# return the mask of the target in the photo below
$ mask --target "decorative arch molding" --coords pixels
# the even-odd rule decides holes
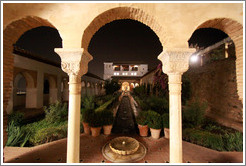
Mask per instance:
[[[243,26],[239,23],[236,21],[229,18],[216,18],[207,21],[198,26],[196,30],[198,29],[205,28],[213,28],[218,29],[226,33],[233,41],[235,45],[236,57],[236,67],[237,87],[237,92],[240,100],[243,101]]]
[[[7,25],[5,29],[3,31],[3,93],[3,130],[5,131],[7,127],[7,115],[6,110],[10,99],[11,93],[13,88],[12,88],[11,84],[13,81],[14,60],[14,56],[12,55],[13,49],[13,45],[21,36],[23,34],[27,31],[41,26],[47,26],[53,28],[55,28],[49,21],[36,16],[27,16],[27,17],[14,21]],[[4,133],[3,144],[5,145],[7,138],[6,132],[4,132]]]
[[[21,72],[17,74],[16,74],[14,78],[14,81],[16,77],[17,78],[20,74],[21,75],[25,78],[26,82],[26,88],[35,88],[35,83],[34,79],[31,74],[30,74],[27,72]],[[17,84],[16,80],[14,83],[15,88],[16,86],[16,82]]]
[[[87,82],[87,86],[85,87],[91,87],[91,83],[89,82]]]
[[[126,19],[130,19],[138,21],[148,26],[155,32],[163,46],[167,44],[167,36],[160,24],[151,16],[141,9],[129,7],[117,7],[108,10],[102,13],[95,18],[93,20],[84,31],[82,38],[82,44],[81,42],[82,48],[88,49],[88,48],[90,41],[93,36],[100,28],[106,24],[116,20]]]
[[[84,88],[86,84],[85,85],[85,81],[82,81],[81,86],[83,88]]]

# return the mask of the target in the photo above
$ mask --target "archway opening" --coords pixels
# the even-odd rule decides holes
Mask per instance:
[[[14,80],[13,95],[13,110],[18,110],[24,108],[25,108],[26,100],[26,85],[27,85],[25,77],[24,78],[23,74],[19,73],[15,76]]]
[[[93,56],[93,60],[89,64],[89,71],[101,77],[105,77],[105,63],[109,62],[113,64],[108,65],[108,69],[116,71],[110,71],[110,79],[112,79],[114,75],[116,79],[119,77],[123,77],[126,79],[136,77],[139,81],[139,77],[146,73],[151,69],[155,68],[161,62],[156,58],[162,51],[162,45],[158,37],[153,30],[144,24],[138,21],[129,19],[124,19],[120,20],[116,20],[108,23],[100,28],[94,35],[90,41],[88,49],[89,53]],[[142,66],[145,65],[146,67]]]
[[[130,86],[128,82],[124,82],[123,81],[121,90],[125,92],[130,91]]]
[[[43,105],[45,106],[49,105],[49,98],[50,88],[50,84],[48,78],[46,78],[44,79],[43,88]]]
[[[191,91],[190,96],[191,100],[199,99],[200,102],[207,103],[208,107],[206,111],[206,116],[228,127],[234,128],[238,130],[242,130],[242,125],[239,124],[243,122],[242,115],[242,110],[243,106],[237,94],[236,71],[236,55],[235,44],[229,35],[219,29],[213,28],[200,28],[195,31],[192,35],[188,42],[190,47],[196,48],[196,53],[191,57],[190,62],[190,68],[187,73],[184,74],[184,77],[189,78],[190,88]]]

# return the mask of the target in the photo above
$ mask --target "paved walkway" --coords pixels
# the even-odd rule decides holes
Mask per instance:
[[[116,134],[124,133],[125,134],[136,134],[136,124],[132,109],[130,103],[128,96],[123,96],[122,100],[121,101],[120,105],[117,112],[113,126],[112,132]]]
[[[66,146],[67,138],[30,148],[8,147],[4,147],[5,162],[12,163],[66,163]],[[243,152],[220,152],[213,150],[209,149],[196,145],[183,141],[183,158],[185,163],[189,162],[194,163],[238,163],[243,162]],[[113,134],[109,136],[101,135],[97,137],[93,137],[85,134],[81,134],[80,155],[80,163],[100,163],[104,162],[109,163],[103,156],[101,151],[103,146],[110,140],[114,138],[124,134]],[[130,135],[135,138],[146,146],[147,150],[147,155],[138,163],[165,163],[169,161],[169,140],[163,137],[157,140],[155,140],[150,137],[141,137],[135,134],[136,135]]]

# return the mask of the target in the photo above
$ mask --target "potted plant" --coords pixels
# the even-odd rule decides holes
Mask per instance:
[[[163,125],[165,138],[169,139],[169,113],[165,113],[162,115]]]
[[[139,132],[140,136],[148,136],[148,127],[147,123],[148,125],[148,119],[147,121],[148,116],[148,112],[146,111],[142,111],[140,112],[139,113],[139,114],[136,119],[137,125],[138,123]]]
[[[159,139],[161,130],[162,128],[162,120],[161,115],[156,112],[150,110],[149,112],[148,110],[148,126],[150,129],[152,138],[157,139]]]
[[[104,135],[110,135],[111,133],[112,128],[114,119],[113,114],[114,113],[110,110],[106,110],[108,109],[104,110],[103,110],[101,114],[102,116],[102,123],[103,127]]]
[[[90,128],[89,124],[90,118],[90,114],[94,111],[92,109],[88,109],[82,108],[81,111],[81,118],[83,126],[84,132],[86,134],[90,134]]]
[[[91,132],[92,136],[97,137],[95,136],[99,136],[102,128],[102,120],[101,113],[102,115],[101,111],[94,111],[93,109],[93,113],[92,113],[90,118],[89,125],[91,129]]]

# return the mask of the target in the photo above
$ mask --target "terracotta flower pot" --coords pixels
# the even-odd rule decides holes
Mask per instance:
[[[112,125],[104,125],[103,127],[104,135],[110,135],[111,133]]]
[[[93,137],[99,136],[101,131],[102,127],[91,127],[91,133]]]
[[[86,134],[90,134],[90,127],[88,123],[84,122],[82,122],[85,135]]]
[[[169,139],[169,128],[164,128],[164,132],[165,138]]]
[[[161,129],[156,129],[150,128],[151,133],[151,137],[155,139],[159,139],[160,135]]]
[[[147,135],[148,137],[148,126],[146,125],[143,126],[143,125],[138,124],[139,132],[140,136],[146,137]]]

